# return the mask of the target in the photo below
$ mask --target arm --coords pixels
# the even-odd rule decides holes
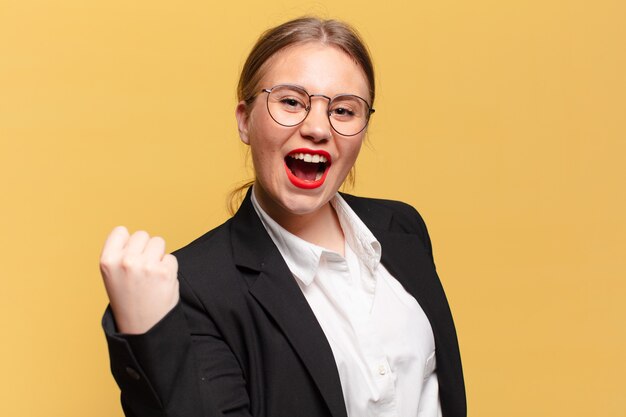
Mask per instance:
[[[167,301],[173,296],[158,286],[164,283],[157,277],[130,272],[120,275],[120,268],[108,264],[103,268],[101,259],[101,268],[111,303],[104,316],[103,323],[109,349],[112,373],[122,392],[122,406],[127,417],[175,416],[179,417],[250,416],[248,395],[242,370],[234,354],[222,338],[215,325],[182,276],[174,277],[176,285],[167,282],[162,287],[176,289],[176,304],[161,317],[151,313],[150,304],[161,301],[155,295],[164,295]],[[140,329],[146,323],[136,318],[157,317],[157,323],[148,323],[147,331],[130,334],[119,326],[118,311],[122,313],[135,312],[135,317],[124,317],[124,323],[133,325],[132,329]],[[116,258],[121,266],[120,256],[111,256],[105,244],[104,259]],[[144,281],[151,288],[141,288]],[[122,289],[128,291],[117,298]],[[142,270],[159,269],[153,266]],[[132,292],[141,287],[137,295]],[[157,298],[151,302],[148,297]],[[135,265],[143,264],[136,260]],[[138,302],[134,296],[141,298]],[[123,247],[129,246],[128,241]]]

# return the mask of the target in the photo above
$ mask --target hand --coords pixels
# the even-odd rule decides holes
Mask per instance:
[[[160,237],[150,237],[146,231],[138,231],[129,236],[128,230],[123,226],[118,226],[112,230],[105,243],[100,260],[100,269],[118,329],[121,333],[132,334],[141,334],[146,332],[165,316],[179,301],[179,285],[177,277],[178,263],[173,255],[165,253],[165,241]]]

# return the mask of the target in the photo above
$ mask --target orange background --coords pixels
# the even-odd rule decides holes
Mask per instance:
[[[226,219],[226,195],[238,182],[249,177],[244,147],[239,143],[234,116],[236,79],[247,53],[262,30],[305,12],[346,19],[359,28],[372,49],[378,76],[378,98],[368,140],[357,166],[356,194],[409,201],[424,215],[433,239],[437,264],[456,318],[465,369],[470,416],[521,416],[616,417],[625,415],[626,290],[626,157],[626,4],[621,0],[575,1],[383,1],[256,2],[160,1],[4,1],[0,2],[0,270],[2,275],[0,367],[2,371],[0,416],[121,417],[117,388],[109,372],[105,341],[98,323],[107,301],[97,269],[99,251],[109,229],[118,224],[164,236],[173,250]]]

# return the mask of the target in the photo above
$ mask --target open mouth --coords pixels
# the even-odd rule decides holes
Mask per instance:
[[[322,185],[325,179],[331,164],[331,160],[330,156],[327,152],[319,150],[301,149],[296,149],[288,154],[285,158],[285,166],[287,174],[292,184],[300,188],[309,189],[316,188]]]

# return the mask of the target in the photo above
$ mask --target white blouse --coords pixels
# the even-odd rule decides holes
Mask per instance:
[[[264,226],[279,250],[314,313],[330,344],[338,370],[348,417],[441,417],[441,411],[437,381],[434,337],[430,324],[419,304],[386,269],[380,262],[382,250],[379,242],[339,194],[331,200],[346,238],[345,257],[303,240],[284,229],[263,211],[252,192],[252,203]]]

